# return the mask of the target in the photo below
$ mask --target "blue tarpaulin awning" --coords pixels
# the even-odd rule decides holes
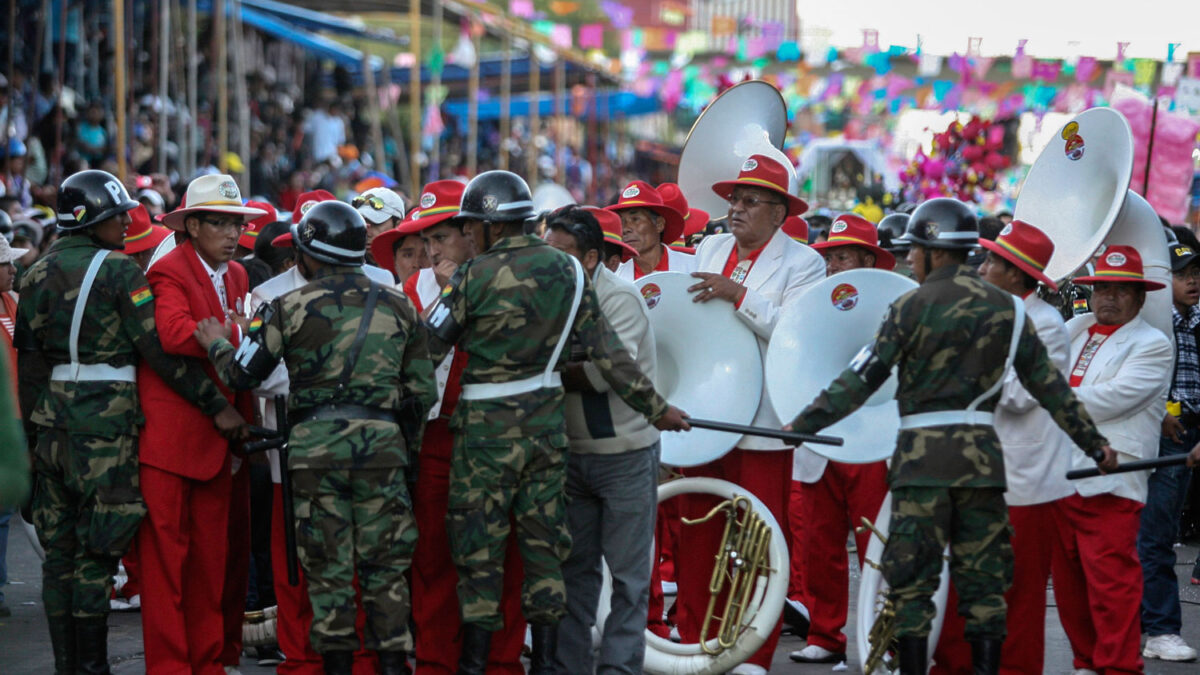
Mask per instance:
[[[594,114],[598,119],[610,119],[619,116],[633,116],[653,113],[662,109],[656,97],[640,97],[633,93],[620,91],[600,91],[588,101],[587,107],[580,116],[573,110],[572,97],[569,93],[565,98],[566,114],[585,118]],[[442,108],[446,114],[455,117],[460,130],[466,131],[469,103],[463,99],[445,101]],[[478,102],[478,120],[494,120],[500,118],[502,109],[499,97]],[[521,117],[530,115],[530,98],[528,94],[512,96],[509,111],[511,117]],[[537,98],[537,105],[540,117],[548,117],[556,114],[556,99],[552,94],[542,93]]]
[[[243,6],[257,10],[309,30],[329,32],[396,44],[407,44],[407,40],[402,40],[390,35],[385,35],[369,31],[361,21],[352,20],[274,0],[241,0]]]

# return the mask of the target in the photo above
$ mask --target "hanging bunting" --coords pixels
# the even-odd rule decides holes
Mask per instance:
[[[535,15],[533,0],[510,0],[509,7],[509,13],[515,17],[525,19],[532,19]]]
[[[1093,80],[1099,72],[1099,61],[1094,57],[1084,56],[1079,58],[1076,67],[1075,78],[1078,83],[1087,83]]]
[[[602,49],[604,45],[604,25],[598,23],[581,25],[579,29],[579,38],[578,40],[580,48],[587,49],[591,48]]]

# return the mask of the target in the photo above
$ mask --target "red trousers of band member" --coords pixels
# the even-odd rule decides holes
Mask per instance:
[[[1052,569],[1055,596],[1061,621],[1073,651],[1075,669],[1092,669],[1101,675],[1119,673],[1142,673],[1143,662],[1140,652],[1140,606],[1143,588],[1142,569],[1137,555],[1136,544],[1142,506],[1140,502],[1108,494],[1085,497],[1075,494],[1055,502],[1059,533],[1053,550]]]
[[[125,567],[126,581],[118,591],[114,587],[113,598],[119,597],[127,600],[141,593],[141,578],[140,563],[137,551],[137,537],[135,537],[125,554],[121,559],[121,565]]]
[[[287,659],[276,667],[277,675],[325,675],[322,657],[312,647],[310,633],[313,614],[302,569],[298,567],[298,586],[292,586],[288,583],[284,531],[285,523],[283,517],[282,494],[280,487],[277,483],[274,488],[271,530],[271,556],[273,583],[277,605],[276,635],[278,646]],[[377,671],[377,660],[374,654],[364,649],[355,652],[353,670],[354,675],[374,675]],[[360,601],[355,624],[361,641],[365,624],[365,618]],[[356,577],[353,583],[358,593],[358,583]]]
[[[707,476],[735,483],[757,497],[770,511],[783,531],[788,532],[788,505],[791,487],[793,450],[761,451],[734,449],[718,460],[686,471],[689,477]],[[676,561],[678,624],[683,643],[697,643],[709,600],[708,590],[716,552],[720,544],[724,523],[712,521],[703,525],[685,526],[680,530],[680,541],[694,555],[680,556]],[[696,495],[685,495],[680,506],[682,516],[688,518],[702,517],[717,502],[716,498]],[[747,662],[769,669],[780,635],[781,622],[777,621],[769,639]]]
[[[414,512],[419,533],[412,565],[412,617],[415,627],[417,673],[457,673],[461,644],[461,617],[456,586],[459,578],[452,560],[445,522],[448,509],[450,454],[454,438],[443,418],[428,424],[423,440],[414,500]],[[524,675],[525,671],[521,659],[526,623],[521,610],[523,567],[517,544],[517,529],[512,527],[505,551],[504,578],[500,606],[505,628],[493,635],[487,670],[489,674]]]
[[[1058,534],[1055,514],[1057,510],[1056,501],[1039,504],[1009,507],[1009,517],[1012,528],[1013,568],[1013,583],[1005,598],[1007,606],[1006,638],[1002,649],[1001,674],[1016,675],[1043,672],[1045,637],[1046,588],[1051,570],[1052,554]]]
[[[242,461],[238,471],[233,475],[228,524],[229,549],[226,561],[226,572],[224,588],[221,601],[224,620],[224,639],[221,660],[223,665],[237,667],[242,653],[243,628],[249,576],[250,556],[250,472],[248,462]]]
[[[232,481],[228,463],[209,481],[192,480],[143,464],[140,468],[140,485],[148,511],[138,532],[138,549],[142,571],[142,624],[147,672],[157,675],[225,675],[221,657],[224,641],[222,601],[228,554],[229,515]]]
[[[860,570],[871,535],[869,531],[855,532],[863,517],[873,522],[887,493],[887,468],[885,463],[855,464],[829,462],[822,477],[817,482],[801,484],[804,540],[798,543],[806,577],[803,584],[805,603],[810,613],[810,625],[807,642],[835,653],[846,653],[846,637],[843,631],[847,618],[849,595],[849,564],[846,543],[849,534],[854,533]]]
[[[664,617],[665,598],[662,589],[663,580],[676,581],[675,565],[678,540],[681,523],[679,516],[679,500],[671,500],[658,506],[656,514],[655,536],[653,557],[654,563],[652,568],[648,602],[648,612],[647,629],[664,639],[668,639],[670,634],[670,624]]]
[[[794,479],[791,483],[788,507],[789,537],[789,565],[790,571],[787,598],[801,603],[808,607],[808,603],[804,596],[804,551],[806,547],[807,536],[805,531],[804,514],[803,483]]]

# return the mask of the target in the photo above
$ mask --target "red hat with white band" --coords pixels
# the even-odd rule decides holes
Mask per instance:
[[[999,256],[1047,286],[1052,290],[1057,290],[1057,284],[1043,272],[1050,261],[1055,248],[1051,239],[1040,229],[1024,221],[1015,220],[1006,225],[994,241],[981,238],[978,243],[982,247]]]
[[[439,180],[427,184],[422,191],[415,208],[411,209],[410,215],[395,228],[401,235],[414,234],[459,215],[462,196],[466,186],[462,182],[455,180]]]
[[[1122,245],[1113,245],[1107,247],[1096,263],[1094,275],[1090,276],[1079,277],[1072,279],[1074,283],[1087,285],[1103,282],[1130,283],[1143,285],[1146,290],[1158,290],[1167,287],[1162,283],[1145,279],[1141,256],[1134,247]]]
[[[864,218],[850,214],[844,214],[838,216],[831,225],[829,235],[826,241],[813,244],[812,248],[819,251],[838,247],[853,246],[864,248],[875,256],[875,269],[892,270],[895,266],[895,258],[893,254],[881,248],[878,244],[878,233],[874,224]]]
[[[131,255],[156,248],[165,238],[172,235],[171,230],[160,225],[153,225],[147,210],[143,204],[130,210],[131,223],[127,230],[122,251],[127,255]]]
[[[672,244],[681,237],[685,229],[685,223],[684,216],[674,208],[664,202],[662,195],[651,185],[643,181],[635,180],[628,184],[623,190],[617,203],[606,207],[607,210],[616,212],[639,208],[643,208],[664,217],[665,224],[660,236],[660,241],[665,244]]]
[[[799,216],[788,216],[785,220],[781,228],[783,232],[796,242],[807,245],[809,242],[809,227],[807,221]]]
[[[735,187],[744,185],[769,190],[786,198],[788,209],[788,215],[801,215],[808,210],[808,203],[789,192],[789,174],[787,168],[778,161],[765,155],[755,154],[744,161],[738,176],[735,180],[718,182],[712,185],[713,192],[727,200],[731,198]]]
[[[586,206],[582,208],[594,216],[600,225],[605,243],[617,246],[621,251],[622,262],[638,255],[638,250],[622,241],[621,223],[619,215],[609,210],[593,206]]]
[[[246,228],[239,238],[238,245],[248,249],[253,250],[259,233],[266,225],[275,222],[278,218],[277,210],[269,203],[251,200],[246,202],[246,206],[260,209],[267,214],[249,222]]]
[[[704,230],[711,218],[710,214],[703,210],[691,207],[677,184],[673,183],[662,183],[656,189],[659,193],[664,203],[683,215],[684,221],[684,230],[679,241],[685,240],[692,235]]]

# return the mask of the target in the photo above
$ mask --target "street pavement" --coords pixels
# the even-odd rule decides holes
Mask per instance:
[[[0,619],[0,675],[48,675],[53,673],[53,661],[40,597],[41,585],[40,563],[24,534],[15,525],[10,532],[8,552],[9,585],[4,589],[7,603],[13,613],[12,618]],[[109,652],[114,675],[139,675],[145,672],[139,612],[112,614],[110,620]],[[1185,641],[1200,648],[1200,587],[1189,584],[1192,562],[1197,558],[1197,546],[1184,546],[1176,549],[1179,561],[1176,568],[1180,581]],[[1058,619],[1052,596],[1048,596],[1046,661],[1045,673],[1072,674],[1070,650]],[[860,672],[858,657],[852,653],[850,666],[837,669],[829,665],[804,665],[792,663],[787,654],[804,646],[804,640],[786,635],[779,641],[771,672],[812,675],[834,671]],[[1200,671],[1198,663],[1169,663],[1147,660],[1145,672],[1151,675],[1194,675]],[[847,631],[850,645],[854,644],[854,607],[859,575],[852,555],[851,605]],[[275,669],[257,666],[252,658],[244,657],[239,668],[244,675],[271,674]]]

